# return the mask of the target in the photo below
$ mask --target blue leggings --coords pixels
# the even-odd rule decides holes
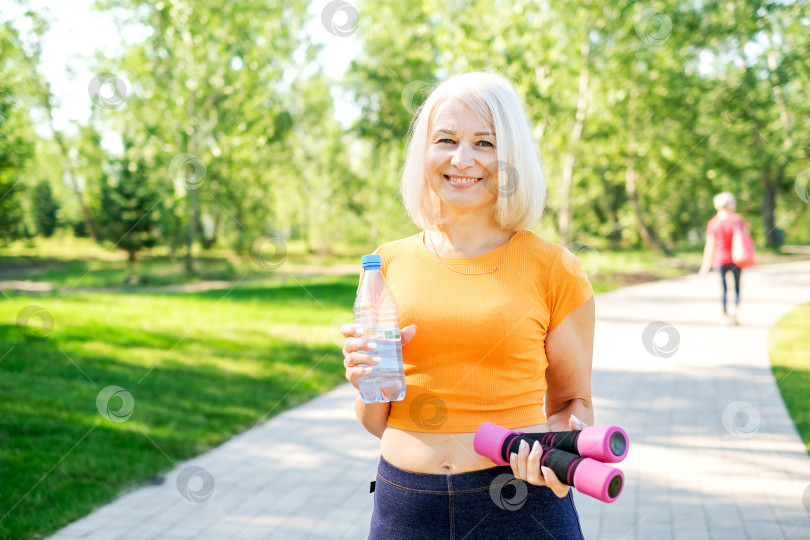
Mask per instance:
[[[726,273],[731,272],[734,278],[735,292],[735,306],[739,305],[740,301],[740,287],[741,273],[742,269],[733,263],[727,263],[719,267],[722,285],[722,298],[723,312],[727,314],[727,294]]]
[[[548,487],[532,485],[515,478],[509,466],[502,466],[458,474],[440,475],[411,472],[398,468],[381,458],[374,493],[374,507],[369,536],[369,540],[461,540],[492,539],[583,540],[579,519],[571,491],[565,498],[558,498]]]

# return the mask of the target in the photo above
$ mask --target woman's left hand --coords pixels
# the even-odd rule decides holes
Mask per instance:
[[[562,483],[551,469],[547,467],[540,467],[540,461],[543,450],[539,442],[535,442],[531,450],[525,441],[521,441],[519,452],[510,454],[510,463],[515,477],[535,485],[546,485],[560,498],[566,497],[571,487]],[[569,421],[569,429],[573,430],[585,428],[585,424],[572,415]]]

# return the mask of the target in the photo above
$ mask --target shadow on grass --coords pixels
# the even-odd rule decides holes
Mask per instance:
[[[56,286],[104,287],[152,285],[157,286],[192,282],[202,280],[227,280],[238,279],[239,274],[234,266],[228,259],[220,257],[203,257],[194,259],[197,271],[195,276],[190,277],[185,273],[183,260],[172,260],[166,257],[144,256],[132,265],[125,260],[112,260],[93,258],[76,258],[66,259],[21,255],[16,256],[0,256],[0,280],[15,280],[49,282]]]

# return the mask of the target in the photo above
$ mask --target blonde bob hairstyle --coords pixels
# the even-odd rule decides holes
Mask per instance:
[[[499,75],[482,72],[471,72],[455,76],[439,84],[418,110],[411,124],[406,158],[403,166],[400,191],[406,211],[413,222],[423,230],[435,229],[445,223],[446,219],[440,215],[439,196],[428,187],[425,158],[428,142],[431,116],[438,105],[448,99],[457,99],[482,118],[494,130],[498,172],[492,188],[498,194],[493,213],[493,220],[504,230],[520,230],[530,228],[543,214],[546,186],[539,153],[523,107],[511,84]]]

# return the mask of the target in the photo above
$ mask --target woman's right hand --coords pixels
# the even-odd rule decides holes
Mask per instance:
[[[359,389],[359,379],[371,374],[371,365],[379,364],[379,357],[359,351],[363,350],[373,353],[376,348],[376,343],[372,345],[373,341],[363,337],[364,329],[352,323],[348,323],[341,326],[340,331],[346,339],[343,346],[344,364],[346,371],[346,378],[355,388]],[[401,345],[406,345],[415,336],[416,326],[412,324],[405,328],[401,329]]]

